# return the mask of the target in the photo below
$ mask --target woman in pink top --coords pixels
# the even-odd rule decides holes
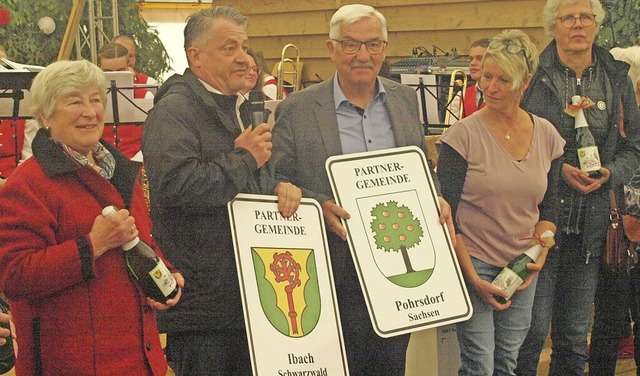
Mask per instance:
[[[538,52],[525,33],[518,30],[507,30],[492,39],[483,58],[480,85],[487,106],[453,125],[440,140],[441,148],[438,163],[438,176],[442,185],[443,197],[450,203],[455,215],[457,243],[456,251],[471,297],[474,313],[468,321],[458,324],[457,330],[461,353],[460,375],[480,374],[485,375],[514,375],[518,351],[529,328],[537,273],[542,267],[548,251],[546,246],[535,264],[528,264],[532,274],[506,304],[501,304],[494,296],[507,296],[504,291],[490,284],[506,264],[530,247],[534,238],[547,230],[556,231],[554,197],[561,166],[559,157],[563,154],[564,141],[552,124],[521,109],[520,100],[538,63]]]

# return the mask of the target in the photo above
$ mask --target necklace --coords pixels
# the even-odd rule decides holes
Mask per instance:
[[[506,140],[510,140],[511,137],[508,131],[506,131],[504,135],[504,137]]]

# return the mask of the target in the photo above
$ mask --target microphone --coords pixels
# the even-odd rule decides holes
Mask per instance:
[[[254,128],[260,124],[264,122],[264,93],[260,90],[253,90],[249,92],[249,97],[248,99],[249,103],[249,107],[251,114],[251,122]]]
[[[248,103],[249,101],[248,107],[251,117],[251,123],[254,129],[260,124],[264,122],[264,93],[260,90],[253,90],[249,92]],[[263,194],[261,181],[268,178],[266,168],[259,168],[253,175],[253,177],[247,182],[248,193]]]

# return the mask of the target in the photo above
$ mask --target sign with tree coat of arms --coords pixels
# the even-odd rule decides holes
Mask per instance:
[[[412,146],[371,152],[335,156],[327,159],[326,166],[336,202],[350,214],[350,219],[343,222],[346,230],[349,244],[374,329],[382,338],[466,320],[472,315],[472,308],[446,225],[439,223],[439,206],[437,194],[423,151]]]
[[[348,375],[348,370],[332,273],[321,208],[315,200],[303,199],[297,212],[291,217],[285,218],[277,211],[277,197],[239,194],[228,205],[243,303],[245,320],[254,375],[306,375],[313,376]]]

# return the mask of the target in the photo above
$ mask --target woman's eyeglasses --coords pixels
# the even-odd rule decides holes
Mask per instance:
[[[580,22],[583,27],[587,27],[592,26],[595,22],[595,14],[580,14],[579,16],[569,15],[563,16],[557,18],[562,26],[568,29],[573,28],[577,20],[580,20]]]
[[[510,53],[513,54],[518,54],[522,53],[523,56],[527,66],[528,71],[526,72],[530,73],[532,71],[529,59],[525,51],[524,47],[518,44],[513,43],[510,41],[502,41],[503,45],[505,46],[505,50]]]

